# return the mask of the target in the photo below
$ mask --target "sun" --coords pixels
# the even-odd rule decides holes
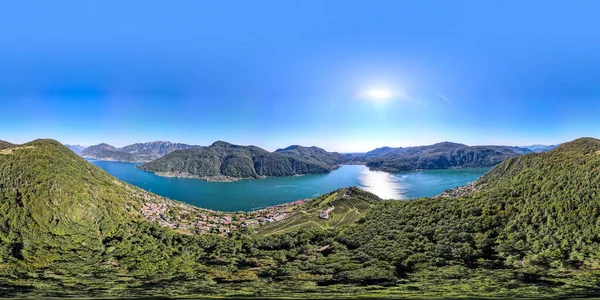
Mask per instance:
[[[375,88],[373,89],[367,90],[365,94],[367,98],[378,101],[384,101],[389,99],[393,97],[393,93],[390,89],[384,88]]]

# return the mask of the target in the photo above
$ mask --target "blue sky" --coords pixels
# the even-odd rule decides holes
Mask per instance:
[[[315,145],[337,151],[365,151],[381,146],[407,146],[449,141],[471,144],[508,144],[559,143],[583,136],[600,137],[600,24],[597,18],[600,2],[594,1],[322,1],[69,1],[58,0],[49,2],[19,1],[3,3],[0,15],[0,139],[19,143],[46,136],[64,142],[89,145],[105,142],[120,146],[136,142],[163,140],[205,145],[217,140],[256,145],[272,150],[292,144]],[[375,89],[387,92],[384,100],[370,94]]]

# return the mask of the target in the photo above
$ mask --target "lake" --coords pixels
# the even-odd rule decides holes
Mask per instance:
[[[208,182],[197,179],[160,177],[152,173],[136,169],[137,163],[130,163],[94,160],[88,160],[119,179],[162,196],[188,203],[200,207],[215,210],[227,211],[252,210],[305,198],[311,198],[343,187],[356,186],[373,193],[385,199],[408,199],[435,196],[447,189],[463,185],[478,178],[487,172],[490,168],[457,169],[453,170],[434,170],[393,174],[376,171],[371,171],[364,165],[345,165],[328,174],[272,178],[257,180],[243,180],[232,182]]]

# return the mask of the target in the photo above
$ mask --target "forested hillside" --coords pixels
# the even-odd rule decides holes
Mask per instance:
[[[468,146],[461,144],[445,142],[428,146],[424,146],[403,148],[388,148],[390,147],[379,148],[365,154],[366,164],[371,170],[379,170],[393,173],[418,170],[459,168],[464,168],[487,167],[493,166],[509,158],[514,157],[523,153],[521,150],[516,151],[504,146]]]
[[[298,218],[305,223],[290,222],[266,231],[242,230],[227,237],[183,235],[142,218],[137,209],[147,194],[123,183],[88,163],[57,142],[40,140],[0,151],[0,296],[64,295],[106,296],[177,295],[341,297],[345,296],[404,297],[461,296],[560,297],[600,294],[600,225],[600,140],[579,139],[546,153],[530,154],[512,158],[498,165],[474,184],[470,192],[458,198],[443,197],[401,201],[383,201],[358,189],[340,190],[308,203],[321,210],[331,204],[351,220],[338,227],[336,219]],[[294,226],[312,222],[320,226]],[[359,214],[351,213],[353,207],[358,209]]]
[[[551,287],[560,287],[575,269],[581,274],[595,274],[600,262],[600,229],[598,225],[600,214],[600,141],[593,139],[579,139],[547,153],[526,155],[511,159],[497,166],[475,183],[476,192],[459,198],[425,199],[410,201],[386,202],[371,211],[362,225],[344,233],[342,238],[349,247],[370,257],[377,257],[395,265],[398,272],[408,273],[434,267],[443,270],[460,270],[469,273],[475,270],[509,270],[533,282],[544,281]]]
[[[282,149],[278,149],[274,152],[297,158],[300,158],[308,161],[312,161],[316,163],[325,163],[332,166],[337,165],[342,163],[346,160],[345,156],[339,153],[335,152],[329,152],[321,148],[313,146],[314,147],[306,147],[295,145],[293,145]]]
[[[10,148],[0,154],[0,245],[0,256],[4,263],[23,263],[30,266],[45,267],[57,261],[66,261],[77,258],[96,263],[105,249],[105,239],[118,234],[123,224],[139,221],[139,215],[136,189],[132,189],[98,168],[88,163],[67,148],[54,141],[46,140],[37,140],[32,142]]]
[[[209,180],[230,180],[250,178],[257,178],[287,176],[309,174],[327,173],[336,167],[337,160],[333,159],[319,151],[314,155],[315,151],[313,148],[310,153],[288,150],[282,153],[276,152],[272,153],[255,146],[241,146],[219,141],[207,147],[198,149],[190,149],[173,152],[166,156],[148,163],[142,164],[138,168],[165,176],[194,177]]]

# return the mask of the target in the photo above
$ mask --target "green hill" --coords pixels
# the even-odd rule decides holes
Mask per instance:
[[[420,170],[438,169],[463,168],[488,167],[493,166],[505,160],[522,154],[524,149],[517,151],[504,146],[469,146],[461,144],[446,142],[426,146],[399,148],[382,147],[366,153],[363,157],[367,160],[366,165],[373,170],[379,170],[393,173]]]
[[[0,241],[0,255],[3,263],[12,262],[39,267],[45,267],[57,262],[76,258],[91,263],[103,260],[102,256],[107,247],[107,241],[123,232],[130,222],[141,222],[139,207],[141,203],[141,190],[124,184],[100,169],[88,163],[67,148],[53,140],[37,140],[32,142],[10,148],[0,154]]]
[[[49,295],[71,294],[75,293],[94,295],[109,287],[117,294],[123,289],[130,289],[140,285],[147,276],[159,279],[175,272],[180,275],[195,270],[201,279],[200,263],[194,268],[186,261],[195,262],[199,245],[183,250],[170,246],[175,240],[181,245],[187,243],[188,238],[144,219],[140,212],[142,202],[151,200],[155,196],[120,181],[86,161],[58,142],[50,140],[37,140],[32,142],[6,149],[0,152],[0,296],[13,296],[32,291]],[[172,269],[176,265],[178,270]]]
[[[581,139],[565,144],[547,153],[531,154],[513,158],[495,167],[486,175],[475,183],[476,191],[460,198],[422,199],[411,201],[387,202],[370,211],[361,227],[348,229],[344,234],[345,243],[357,253],[364,253],[370,257],[377,257],[394,265],[399,273],[421,273],[430,268],[440,269],[441,274],[447,270],[454,270],[469,274],[486,271],[497,275],[507,271],[518,277],[512,277],[515,283],[531,282],[544,283],[551,290],[570,283],[570,278],[592,280],[595,284],[580,287],[582,291],[598,283],[595,279],[600,261],[600,227],[598,223],[600,215],[600,141],[593,139]]]
[[[0,149],[8,148],[11,147],[15,146],[15,145],[5,141],[1,140],[0,141]]]
[[[272,153],[255,146],[241,146],[219,141],[205,148],[181,150],[173,152],[159,159],[138,166],[138,168],[165,176],[192,177],[210,180],[231,180],[249,178],[257,178],[326,173],[332,170],[335,166],[314,156],[289,152],[281,153],[276,152]]]
[[[328,165],[333,166],[337,165],[345,161],[346,157],[340,153],[334,152],[329,152],[321,148],[313,146],[311,147],[305,147],[297,145],[293,145],[282,149],[278,149],[274,152],[278,153],[291,156],[292,157],[301,158],[308,161],[313,161],[317,163],[324,163]]]
[[[207,296],[366,297],[551,297],[587,296],[600,294],[600,141],[587,138],[564,144],[549,152],[519,156],[499,164],[473,185],[473,190],[457,198],[444,197],[401,201],[383,201],[368,193],[352,188],[339,190],[306,203],[289,218],[255,230],[245,229],[232,233],[229,237],[185,235],[146,219],[139,213],[141,204],[156,196],[121,182],[86,161],[55,141],[39,140],[0,151],[0,297],[49,296]],[[327,220],[314,217],[328,207],[334,207]]]

